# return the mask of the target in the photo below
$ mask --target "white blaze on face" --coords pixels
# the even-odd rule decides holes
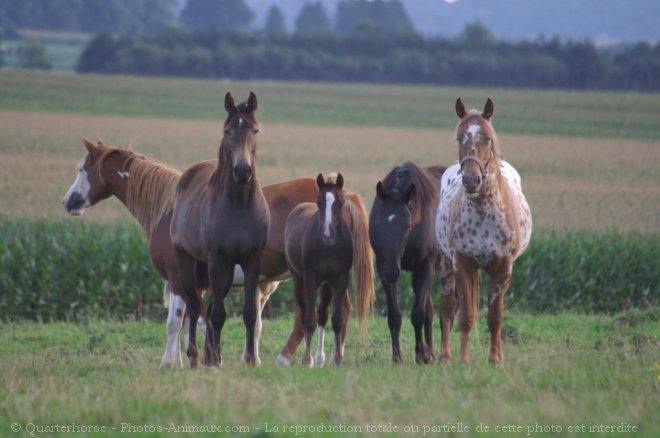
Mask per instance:
[[[63,203],[66,209],[69,200],[75,195],[80,196],[84,202],[83,205],[76,209],[70,210],[69,213],[73,215],[82,215],[83,209],[91,205],[89,195],[91,188],[87,172],[84,167],[84,162],[79,163],[79,171],[75,180],[67,192],[63,200]]]
[[[326,203],[324,215],[324,222],[323,233],[326,238],[331,237],[330,226],[332,218],[332,207],[334,203],[335,199],[334,195],[330,192],[326,192]]]

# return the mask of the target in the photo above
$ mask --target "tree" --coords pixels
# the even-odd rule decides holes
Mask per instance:
[[[414,32],[414,27],[401,3],[397,0],[342,0],[337,6],[337,14],[335,27],[338,32],[345,34],[353,31],[358,27],[366,25],[371,26],[375,26],[385,31],[399,33],[410,33]]]
[[[211,27],[215,27],[222,32],[233,32],[247,29],[254,17],[254,13],[249,8],[243,0],[188,0],[181,13],[180,20],[185,27],[195,30],[205,30]]]
[[[266,20],[264,28],[265,34],[271,37],[276,36],[282,36],[287,34],[286,25],[281,11],[277,5],[272,4],[268,11]]]
[[[295,30],[297,34],[311,34],[323,32],[331,30],[331,25],[324,7],[319,1],[315,3],[305,3],[301,9],[295,23]]]
[[[50,70],[52,67],[50,62],[46,55],[45,49],[44,45],[34,38],[30,38],[22,42],[17,51],[18,63],[19,67],[25,69],[35,69]]]

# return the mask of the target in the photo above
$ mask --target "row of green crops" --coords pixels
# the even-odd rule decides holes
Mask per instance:
[[[163,317],[162,296],[163,282],[152,269],[143,234],[137,225],[125,223],[105,225],[69,220],[58,221],[9,219],[0,222],[0,320],[77,320],[90,317],[125,318],[134,314],[138,300],[145,314],[151,317]],[[657,306],[660,302],[660,233],[621,233],[614,231],[599,234],[575,231],[540,233],[534,236],[526,253],[515,264],[512,284],[506,299],[507,305],[527,312],[554,312],[568,310],[584,312],[611,312],[630,307]],[[289,312],[292,307],[292,295],[289,282],[284,282],[273,297],[274,314]],[[400,283],[401,307],[407,313],[412,301],[409,276],[404,276]],[[385,313],[385,298],[379,287],[377,313]],[[239,311],[240,295],[231,297],[230,310]],[[482,286],[482,299],[487,296],[487,280],[484,275]],[[434,301],[440,300],[435,286]]]

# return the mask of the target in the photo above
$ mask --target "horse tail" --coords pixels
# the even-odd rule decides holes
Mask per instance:
[[[356,295],[357,311],[361,334],[366,335],[367,320],[370,310],[376,299],[375,291],[374,278],[373,260],[369,236],[368,221],[368,217],[366,209],[360,197],[357,193],[352,193],[348,195],[349,202],[347,202],[351,218],[351,231],[353,239],[353,262],[352,271],[353,287]]]

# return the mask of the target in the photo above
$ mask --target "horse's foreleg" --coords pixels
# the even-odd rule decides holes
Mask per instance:
[[[412,278],[412,285],[415,295],[415,299],[411,313],[411,322],[415,331],[415,344],[416,362],[419,364],[426,364],[433,363],[435,358],[432,349],[432,342],[430,345],[426,342],[433,340],[428,335],[426,328],[429,310],[431,313],[431,322],[432,320],[432,308],[428,310],[432,277],[433,272],[430,263],[422,263],[418,268],[413,271]]]
[[[318,287],[318,283],[314,275],[305,275],[304,282],[304,299],[305,303],[303,309],[303,326],[305,334],[305,349],[302,360],[302,364],[309,367],[314,367],[314,360],[311,354],[311,345],[312,339],[317,323],[317,313],[315,305],[316,301],[316,296]]]
[[[342,357],[344,353],[344,348],[346,340],[348,325],[352,311],[352,307],[351,303],[348,289],[346,288],[343,294],[343,318],[341,334],[341,343],[340,345]]]
[[[222,329],[226,320],[226,311],[224,300],[230,289],[233,281],[234,269],[234,265],[226,261],[219,257],[215,256],[210,258],[208,265],[209,282],[211,294],[209,320],[207,326],[205,357],[204,363],[210,366],[218,366],[222,364],[222,359],[220,346]],[[193,320],[190,327],[194,327]]]
[[[348,292],[349,272],[336,279],[334,286],[333,302],[334,306],[332,320],[332,324],[335,335],[335,345],[333,350],[332,361],[334,364],[339,365],[343,360],[344,349],[343,348],[344,340],[342,334],[344,330],[344,326],[345,320],[344,316],[345,298]]]
[[[332,288],[329,284],[325,283],[320,286],[321,292],[321,298],[317,313],[318,317],[318,326],[319,330],[317,346],[317,350],[315,356],[315,363],[317,367],[323,367],[325,360],[324,346],[325,334],[325,328],[328,318],[328,308],[333,296],[333,292]]]
[[[478,268],[473,261],[464,256],[457,254],[456,259],[455,283],[457,288],[460,305],[461,356],[460,358],[463,363],[469,363],[469,333],[471,329],[475,324],[477,311],[475,302],[476,296],[479,292],[473,290],[475,284],[474,279],[478,272]]]
[[[179,278],[183,289],[184,296],[188,309],[188,316],[190,323],[188,333],[188,340],[187,355],[189,359],[191,368],[195,368],[197,364],[198,351],[196,341],[196,326],[200,315],[201,301],[196,289],[195,274],[195,259],[183,249],[175,249]]]
[[[394,363],[401,363],[402,359],[400,347],[400,335],[402,320],[401,310],[399,304],[397,287],[395,282],[389,282],[384,280],[384,276],[380,275],[381,280],[386,296],[388,310],[387,319],[391,336],[392,354],[392,359]]]
[[[488,268],[487,271],[491,279],[488,302],[488,325],[490,333],[491,342],[489,358],[489,362],[497,364],[503,363],[504,359],[501,336],[502,318],[504,303],[504,296],[509,287],[512,274],[512,262],[506,259]]]
[[[441,261],[439,267],[439,274],[441,286],[440,313],[441,337],[441,353],[440,360],[444,363],[451,361],[452,357],[450,341],[451,332],[453,325],[456,306],[456,290],[454,280],[452,264],[450,259],[446,258]]]
[[[261,298],[258,289],[258,280],[261,263],[261,253],[248,258],[248,260],[241,265],[245,275],[244,290],[244,295],[243,318],[246,330],[246,336],[245,349],[242,360],[245,365],[260,365],[260,359],[258,353],[258,349],[257,320],[261,326]]]
[[[287,366],[290,365],[291,359],[304,337],[304,330],[302,321],[303,317],[304,299],[304,284],[303,280],[299,275],[292,271],[291,270],[294,293],[294,327],[285,346],[282,351],[278,356],[276,360],[277,365]]]
[[[179,335],[182,328],[186,307],[185,303],[181,297],[172,292],[169,283],[165,286],[169,295],[169,301],[167,323],[167,342],[165,352],[161,361],[160,368],[165,368],[169,367],[178,368],[182,368],[182,362],[180,345],[179,340]]]

